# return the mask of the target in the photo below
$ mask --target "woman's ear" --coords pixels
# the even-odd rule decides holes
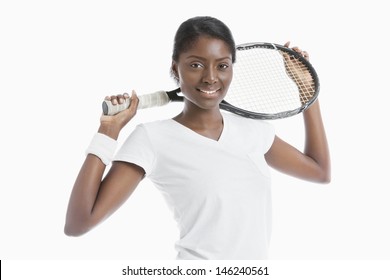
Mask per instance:
[[[175,61],[172,61],[171,68],[171,75],[174,80],[178,83],[179,83],[179,77],[177,69],[177,65]]]

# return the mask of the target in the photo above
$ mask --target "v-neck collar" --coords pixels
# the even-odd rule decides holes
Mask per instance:
[[[201,139],[205,141],[210,141],[216,143],[221,143],[224,139],[228,129],[228,125],[227,118],[222,114],[223,123],[223,127],[220,135],[218,139],[216,140],[203,135],[199,133],[180,123],[173,119],[170,119],[174,124],[182,130],[189,135],[190,135],[199,139]]]

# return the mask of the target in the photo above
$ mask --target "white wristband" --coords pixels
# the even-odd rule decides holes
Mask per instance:
[[[106,165],[110,164],[114,156],[114,154],[116,150],[117,145],[117,141],[104,134],[98,133],[96,133],[93,138],[89,146],[86,151],[86,154],[93,154],[101,159],[102,162]]]

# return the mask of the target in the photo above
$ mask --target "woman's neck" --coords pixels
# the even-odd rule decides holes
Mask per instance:
[[[211,139],[218,140],[223,130],[223,118],[219,108],[215,109],[215,110],[189,109],[185,107],[181,113],[172,119],[187,127],[195,132]]]

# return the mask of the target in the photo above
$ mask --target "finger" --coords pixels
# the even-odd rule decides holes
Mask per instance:
[[[292,51],[293,50],[298,53],[301,54],[302,52],[302,51],[299,47],[295,46],[296,47],[292,47]]]
[[[118,96],[112,95],[110,98],[111,102],[113,105],[117,105],[118,104],[117,97]]]
[[[288,41],[284,44],[285,45],[283,46],[288,48],[290,44],[290,41]]]
[[[134,115],[137,111],[139,100],[135,91],[133,90],[131,93],[131,97],[129,97],[130,99],[130,106],[126,109],[129,111]]]
[[[138,106],[139,100],[137,96],[135,91],[133,89],[132,93],[131,98],[130,96],[131,102],[129,108],[130,110],[134,111],[136,110]]]
[[[130,96],[126,93],[122,94],[114,95],[110,96],[106,96],[105,100],[111,101],[111,102],[113,105],[122,104],[125,102],[126,97],[126,95],[128,99],[129,97]]]
[[[310,58],[309,57],[309,56],[308,52],[304,51],[297,47],[295,47],[291,49],[293,49],[293,50],[302,56],[306,59]]]
[[[121,95],[117,95],[117,97],[119,104],[123,104],[125,102],[126,96],[126,95],[129,96],[127,95],[129,94],[125,93]]]

